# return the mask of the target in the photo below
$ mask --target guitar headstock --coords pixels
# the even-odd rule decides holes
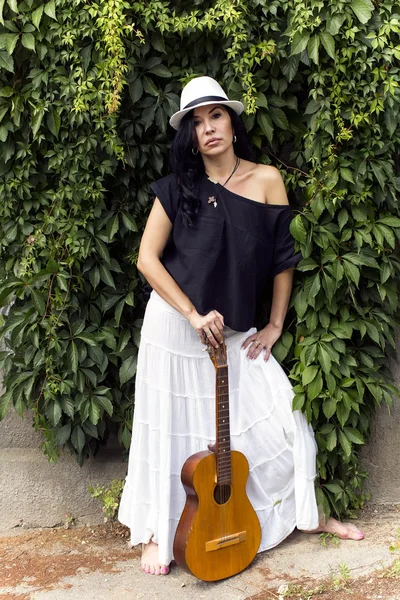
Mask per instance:
[[[219,344],[218,348],[216,348],[210,344],[208,344],[207,350],[216,370],[223,367],[227,367],[227,350],[225,342]]]

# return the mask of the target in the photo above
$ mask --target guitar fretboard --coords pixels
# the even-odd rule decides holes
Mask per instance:
[[[231,485],[231,460],[230,437],[229,401],[228,368],[225,366],[217,368],[216,385],[216,442],[217,464],[217,483],[220,485]]]

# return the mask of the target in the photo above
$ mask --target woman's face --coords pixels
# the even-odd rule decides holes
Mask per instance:
[[[211,156],[220,154],[227,150],[232,144],[234,134],[229,113],[223,106],[216,104],[194,108],[193,115],[193,120],[195,136],[194,144],[198,149],[201,154]]]

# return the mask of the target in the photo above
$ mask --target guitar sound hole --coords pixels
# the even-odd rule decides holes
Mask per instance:
[[[216,503],[221,505],[226,503],[229,499],[231,494],[231,487],[228,485],[217,485],[214,490],[214,498],[216,502]]]

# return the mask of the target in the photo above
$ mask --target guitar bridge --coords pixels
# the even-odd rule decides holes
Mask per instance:
[[[240,532],[212,540],[206,542],[205,547],[206,552],[218,550],[223,548],[241,543],[247,539],[247,535],[246,531]]]

